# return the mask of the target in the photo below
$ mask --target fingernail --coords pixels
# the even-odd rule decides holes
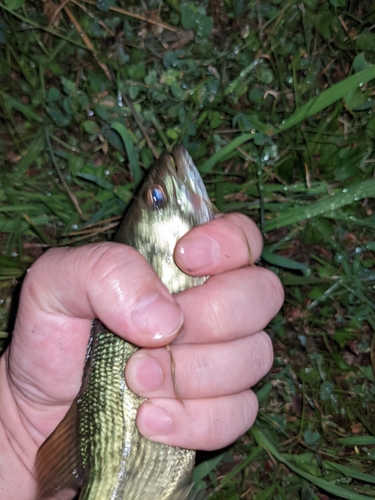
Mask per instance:
[[[171,337],[177,333],[182,326],[183,322],[183,317],[181,312],[176,303],[170,298],[165,297],[158,292],[136,303],[132,313],[132,320],[135,327],[143,334],[155,340]]]
[[[220,248],[216,241],[205,237],[193,238],[189,241],[188,236],[182,243],[177,245],[175,255],[176,263],[187,272],[196,272],[217,265],[220,260]]]
[[[157,390],[161,387],[163,380],[163,371],[158,361],[154,358],[141,352],[138,352],[132,356],[127,366],[126,373],[126,378],[130,388],[133,392],[141,396],[146,394],[150,397],[149,393]]]
[[[148,437],[151,439],[155,439],[159,436],[163,436],[168,435],[171,431],[173,426],[173,422],[169,412],[165,409],[152,403],[145,403],[142,413],[142,432],[146,432]]]

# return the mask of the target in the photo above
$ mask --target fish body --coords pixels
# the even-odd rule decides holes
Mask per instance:
[[[64,491],[80,488],[79,500],[182,500],[187,497],[191,488],[195,453],[191,450],[177,448],[149,441],[138,432],[136,425],[137,411],[144,400],[133,393],[127,386],[124,374],[127,361],[138,348],[111,333],[99,320],[94,320],[88,347],[81,389],[75,401],[64,419],[38,451],[37,466],[40,488],[40,498],[64,498]],[[174,264],[173,253],[176,242],[192,228],[213,219],[212,207],[202,180],[187,151],[181,147],[175,147],[172,156],[164,154],[152,168],[121,224],[115,239],[137,249],[153,267],[170,293],[176,293],[192,286],[202,284],[206,278],[186,275]]]

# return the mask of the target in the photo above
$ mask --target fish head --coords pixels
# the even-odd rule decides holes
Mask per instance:
[[[172,294],[201,282],[198,278],[188,277],[178,269],[174,262],[173,256],[176,242],[192,228],[207,222],[213,218],[213,209],[203,181],[189,154],[182,146],[173,148],[172,156],[164,153],[150,170],[136,197],[129,208],[117,234],[115,240],[129,245],[137,249],[152,266]]]

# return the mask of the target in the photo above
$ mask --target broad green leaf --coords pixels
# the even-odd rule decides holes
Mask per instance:
[[[82,125],[85,131],[90,134],[96,134],[100,132],[100,128],[96,121],[90,120],[86,120],[82,122]]]
[[[25,2],[25,0],[4,0],[5,5],[11,10],[16,10],[23,6]]]
[[[113,7],[116,3],[116,0],[96,0],[96,7],[100,10],[104,12],[108,12],[112,6]]]

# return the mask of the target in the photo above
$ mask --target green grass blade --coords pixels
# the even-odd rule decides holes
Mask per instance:
[[[371,497],[362,495],[338,486],[304,471],[295,466],[286,459],[283,454],[279,452],[276,448],[260,429],[255,424],[250,431],[256,441],[257,441],[258,445],[262,447],[270,453],[278,460],[288,467],[290,470],[324,490],[340,498],[348,500],[371,500]]]
[[[334,470],[339,472],[345,476],[354,478],[364,482],[375,484],[375,476],[361,472],[356,469],[352,467],[345,466],[328,461],[322,461],[325,467],[330,470]]]
[[[206,173],[211,172],[215,165],[221,162],[227,156],[231,153],[237,148],[246,142],[251,140],[254,138],[254,134],[249,133],[243,134],[236,138],[216,153],[198,168],[202,173]]]
[[[364,446],[375,445],[375,437],[371,436],[349,436],[351,437],[338,438],[337,441],[340,444],[348,446]]]
[[[17,233],[24,232],[30,229],[30,224],[24,220],[14,219],[10,219],[6,218],[4,219],[0,219],[0,232],[9,233]],[[50,222],[50,216],[46,215],[40,215],[33,218],[33,223],[34,227],[37,226],[41,226],[46,224]]]
[[[370,179],[345,189],[341,193],[335,194],[325,197],[318,201],[307,206],[297,206],[284,212],[265,223],[265,231],[270,231],[274,229],[284,227],[308,219],[330,213],[337,209],[351,204],[364,198],[375,198],[375,179]]]
[[[113,191],[113,185],[107,181],[93,174],[85,173],[78,173],[77,176],[78,177],[93,183],[104,189],[108,190],[109,191]]]
[[[271,250],[271,246],[266,246],[263,250],[261,257],[270,264],[275,265],[282,268],[295,270],[304,271],[302,272],[308,271],[309,267],[307,265],[282,256],[276,254]]]
[[[28,119],[35,121],[41,124],[44,122],[43,118],[33,111],[32,107],[22,103],[20,100],[12,98],[9,94],[2,92],[3,99],[5,104],[9,110],[15,109],[24,115]]]
[[[40,134],[28,147],[28,151],[17,163],[17,173],[20,178],[25,172],[37,159],[41,154],[44,148],[44,139]]]
[[[220,486],[223,487],[228,484],[229,484],[233,477],[234,477],[250,463],[251,463],[256,460],[258,456],[262,452],[262,448],[263,447],[259,446],[255,448],[246,456],[246,457],[229,472],[222,478],[220,482]]]
[[[259,402],[263,401],[270,393],[272,389],[272,384],[269,382],[267,382],[261,389],[256,392],[256,395]]]
[[[214,470],[216,466],[220,463],[224,455],[225,454],[221,454],[209,460],[207,460],[201,463],[197,466],[195,467],[193,475],[193,479],[194,483],[198,483],[200,481],[205,477],[212,471]]]
[[[142,171],[139,165],[136,154],[134,146],[133,141],[127,129],[124,124],[115,121],[111,123],[111,128],[115,130],[120,136],[122,140],[126,150],[129,162],[130,167],[134,180],[136,187],[142,179]]]
[[[311,100],[299,108],[287,119],[282,122],[278,127],[280,131],[284,131],[297,125],[309,117],[320,112],[324,109],[341,99],[350,92],[362,85],[375,78],[375,66],[370,66],[343,80],[324,91],[315,98]]]

